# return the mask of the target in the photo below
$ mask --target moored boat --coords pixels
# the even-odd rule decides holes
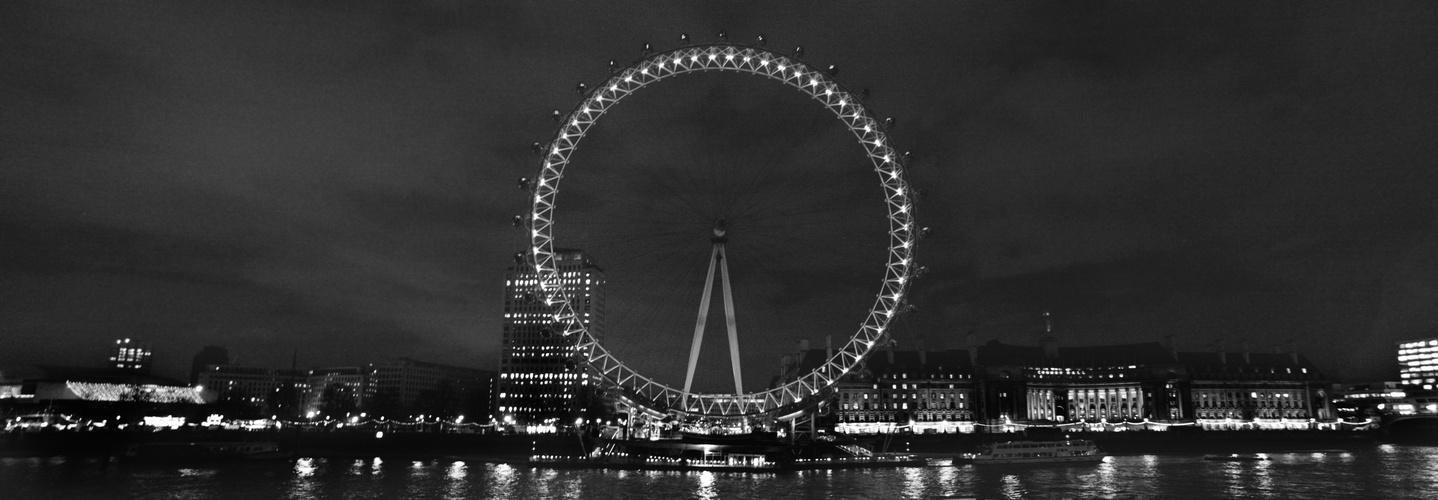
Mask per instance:
[[[961,456],[960,459],[977,464],[998,464],[1089,463],[1102,461],[1107,455],[1098,449],[1091,440],[1057,440],[1055,441],[1014,441],[987,445],[977,453]]]
[[[158,442],[132,444],[126,451],[125,458],[141,460],[181,460],[212,461],[282,459],[292,457],[291,452],[281,450],[276,442],[268,441],[246,441],[202,442]]]
[[[1236,453],[1231,454],[1219,454],[1205,455],[1203,460],[1214,461],[1263,461],[1268,460],[1268,455],[1264,453],[1246,453],[1242,454]]]

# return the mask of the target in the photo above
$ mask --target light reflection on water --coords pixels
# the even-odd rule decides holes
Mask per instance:
[[[1006,498],[1025,498],[1025,491],[1018,475],[1012,474],[1007,474],[1002,477],[1002,487],[999,492]]]
[[[315,463],[317,459],[309,458],[301,458],[296,460],[293,469],[293,478],[290,483],[289,494],[288,498],[299,500],[309,500],[319,498],[318,483],[314,477],[316,469]]]
[[[698,476],[698,487],[695,492],[695,496],[705,500],[719,498],[716,488],[715,489],[716,478],[714,473],[710,471],[701,471]]]
[[[904,487],[903,492],[905,497],[917,497],[923,494],[927,482],[924,468],[913,467],[901,469],[904,479]]]
[[[982,498],[1419,498],[1438,489],[1438,447],[1376,447],[1350,452],[1273,453],[1268,461],[1214,463],[1199,456],[1165,455],[1119,456],[1100,464],[1045,466],[958,466],[867,470],[826,470],[773,474],[713,472],[557,470],[459,460],[406,460],[302,458],[284,461],[207,464],[143,464],[83,458],[0,458],[0,498],[281,498],[304,499],[331,498],[486,498],[522,500],[545,498],[622,498],[627,499],[712,498],[929,498],[937,496],[972,496]]]

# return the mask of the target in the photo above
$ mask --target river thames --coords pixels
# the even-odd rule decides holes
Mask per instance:
[[[1430,498],[1438,489],[1438,447],[1381,444],[1347,451],[1272,453],[1267,461],[1206,461],[1202,455],[1134,455],[1110,457],[1100,464],[1047,466],[958,465],[887,469],[790,472],[776,474],[586,470],[557,470],[449,459],[422,460],[309,458],[217,464],[150,464],[67,457],[0,457],[0,497],[8,499],[246,499],[255,498],[306,499],[421,498],[444,499],[547,499],[551,498],[640,499],[894,498],[917,499],[952,497],[1015,498]]]

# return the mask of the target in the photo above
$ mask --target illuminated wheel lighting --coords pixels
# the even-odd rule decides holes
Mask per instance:
[[[839,380],[862,362],[885,335],[894,312],[900,309],[914,274],[911,189],[903,166],[885,133],[859,99],[825,73],[795,58],[757,47],[740,47],[723,44],[685,47],[644,58],[621,70],[589,94],[561,121],[548,157],[541,161],[532,199],[530,264],[534,266],[545,303],[552,307],[555,327],[585,359],[592,374],[606,386],[618,389],[637,406],[657,412],[710,417],[743,417],[788,414],[811,405]],[[865,149],[887,200],[889,248],[885,274],[871,309],[848,341],[818,368],[776,388],[743,394],[705,394],[689,393],[661,383],[632,370],[603,347],[591,333],[563,290],[562,278],[556,266],[553,234],[554,214],[560,181],[573,153],[591,126],[610,108],[632,92],[673,76],[701,71],[729,71],[760,75],[805,93],[829,109]]]

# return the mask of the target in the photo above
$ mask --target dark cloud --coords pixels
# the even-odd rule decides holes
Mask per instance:
[[[575,104],[574,83],[605,79],[607,60],[631,61],[644,41],[669,49],[682,31],[703,42],[723,27],[739,42],[764,32],[778,51],[804,45],[810,63],[841,66],[840,81],[851,88],[873,88],[872,109],[899,118],[894,140],[916,154],[912,177],[927,193],[919,212],[935,232],[919,252],[933,272],[916,287],[920,310],[903,322],[900,337],[952,344],[965,331],[1022,342],[1040,326],[1039,311],[1052,309],[1069,343],[1147,341],[1171,333],[1193,348],[1248,337],[1256,348],[1292,339],[1329,371],[1353,378],[1391,378],[1393,340],[1432,332],[1434,211],[1435,9],[1423,3],[1359,4],[918,3],[787,2],[782,5],[371,1],[327,3],[128,3],[6,2],[0,9],[0,268],[5,281],[0,326],[16,345],[0,354],[0,364],[84,362],[70,353],[126,335],[155,339],[164,369],[178,371],[200,345],[221,343],[255,364],[283,366],[297,347],[302,364],[361,363],[397,354],[484,367],[496,361],[503,270],[524,239],[507,222],[526,205],[514,179],[534,174],[529,145],[554,133],[547,113]],[[585,145],[565,205],[596,251],[668,221],[659,209],[683,202],[616,194],[676,188],[675,164],[716,171],[727,164],[842,165],[852,159],[812,105],[786,89],[749,77],[704,75],[646,90],[609,115]],[[824,318],[816,326],[774,322],[786,335],[757,337],[745,372],[763,374],[795,338],[850,328],[824,305],[866,302],[865,247],[833,244],[849,235],[828,221],[861,218],[866,180],[754,172],[732,187],[732,200],[773,189],[796,194],[765,208],[821,229],[805,238],[779,238],[755,229],[750,300]],[[609,260],[616,283],[634,263],[655,262],[702,279],[703,268],[654,246]],[[614,339],[638,354],[682,363],[688,338],[653,345]],[[654,171],[584,184],[583,173],[603,173],[605,157]],[[600,207],[629,207],[642,215],[606,220]],[[693,322],[688,305],[672,322]]]

